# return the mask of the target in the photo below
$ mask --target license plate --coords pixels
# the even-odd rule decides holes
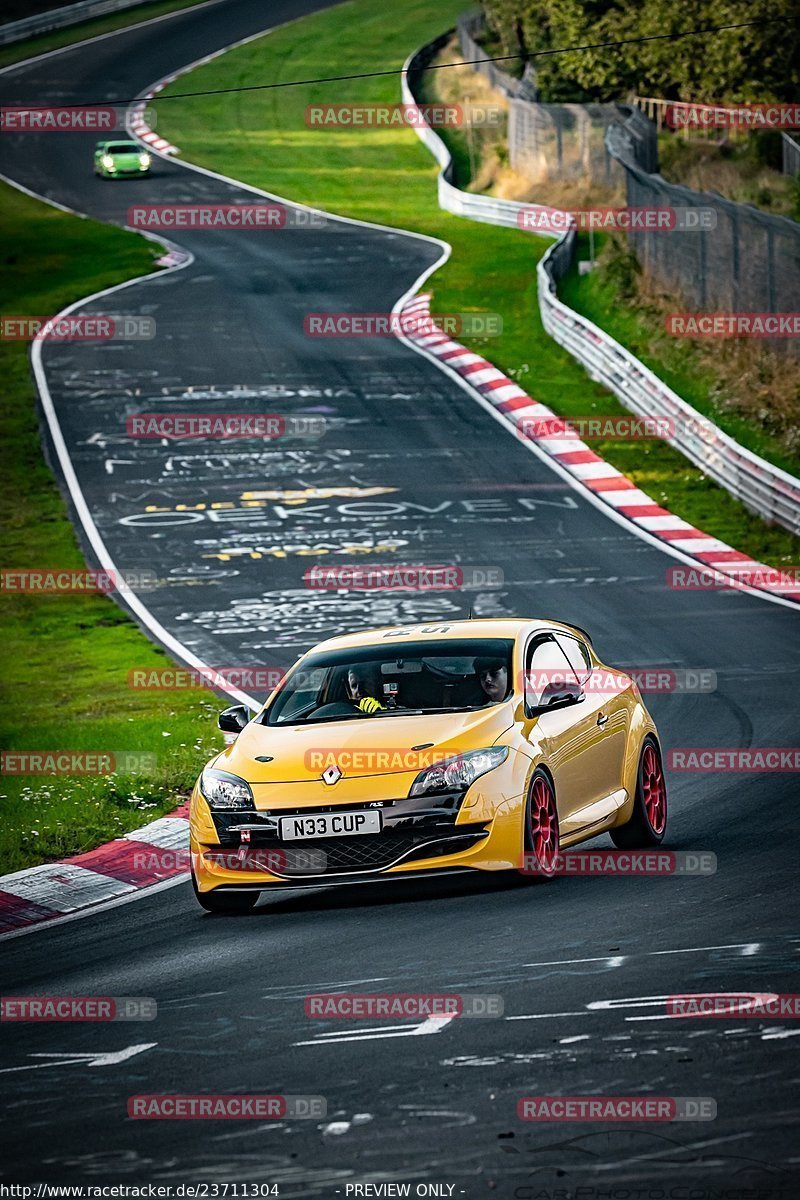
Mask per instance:
[[[280,835],[283,840],[296,840],[321,837],[344,836],[353,836],[378,833],[381,829],[381,813],[376,810],[364,810],[302,816],[285,817],[280,819]]]

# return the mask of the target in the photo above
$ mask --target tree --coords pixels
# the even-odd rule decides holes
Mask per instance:
[[[800,92],[800,0],[754,0],[746,6],[733,0],[684,0],[680,7],[667,0],[643,0],[639,3],[592,0],[482,0],[486,23],[507,54],[519,53],[534,64],[543,101],[622,100],[629,92],[700,103],[781,101],[795,102]],[[666,39],[657,36],[751,21],[761,22],[750,27]],[[642,40],[627,44],[555,54],[549,52],[571,46],[655,37],[659,40]]]

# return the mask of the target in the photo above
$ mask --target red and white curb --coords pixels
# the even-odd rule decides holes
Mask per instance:
[[[191,261],[191,255],[176,248],[170,249],[167,253],[155,260],[155,265],[162,267],[170,267],[183,265]]]
[[[143,142],[162,153],[170,155],[180,153],[179,149],[167,140],[161,137],[152,130],[146,121],[145,114],[147,103],[155,98],[156,94],[177,78],[179,73],[176,73],[163,79],[156,84],[131,107],[128,122],[128,128],[129,132]]]
[[[663,508],[620,471],[606,462],[582,440],[563,436],[570,423],[531,396],[479,354],[471,351],[440,331],[419,333],[420,323],[431,328],[422,318],[429,316],[431,295],[424,293],[412,297],[400,311],[401,327],[405,338],[461,376],[517,431],[520,437],[535,444],[585,488],[633,524],[658,540],[696,560],[704,570],[732,577],[731,586],[750,586],[800,603],[800,588],[794,579],[752,559],[720,540],[710,536]],[[546,435],[535,437],[536,419],[546,420]]]
[[[0,935],[62,918],[109,901],[121,899],[168,881],[188,876],[189,854],[188,807],[184,805],[168,816],[160,818],[118,839],[113,840],[89,852],[59,861],[26,869],[0,877]]]

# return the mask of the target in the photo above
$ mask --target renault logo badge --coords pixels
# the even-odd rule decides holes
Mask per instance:
[[[331,786],[338,782],[342,775],[343,774],[337,764],[330,764],[322,773],[321,777],[325,784]]]

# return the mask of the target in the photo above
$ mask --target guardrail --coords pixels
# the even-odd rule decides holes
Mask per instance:
[[[541,317],[546,331],[584,366],[591,378],[605,385],[627,409],[640,416],[656,416],[674,421],[673,444],[700,470],[768,522],[774,522],[800,535],[800,481],[743,447],[674,392],[633,355],[602,330],[563,303],[557,296],[557,284],[574,262],[577,235],[574,228],[565,233],[550,234],[557,239],[537,265],[537,291]],[[483,223],[520,227],[520,212],[553,211],[543,206],[463,192],[452,184],[453,162],[445,143],[425,122],[415,124],[415,131],[439,163],[438,200],[442,210]],[[413,87],[416,77],[451,36],[449,32],[409,56],[401,74],[402,100],[408,104],[418,104]]]
[[[80,0],[80,2],[33,15],[19,20],[0,25],[0,45],[7,45],[39,34],[66,27],[94,17],[108,14],[138,6],[146,6],[156,0]]]

